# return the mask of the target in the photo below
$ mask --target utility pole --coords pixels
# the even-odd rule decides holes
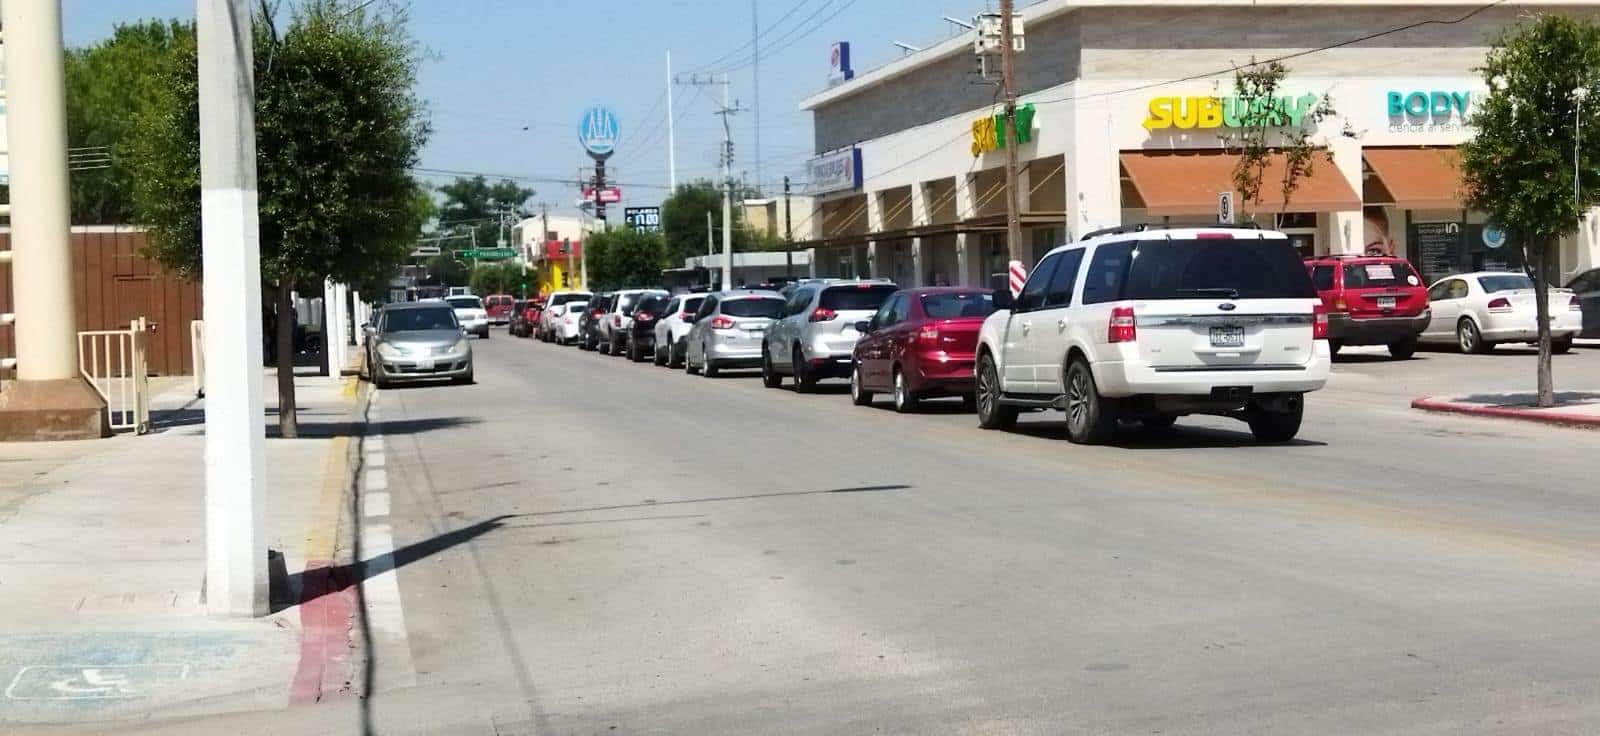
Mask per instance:
[[[1013,0],[999,0],[1002,34],[1000,54],[1002,62],[1002,87],[1005,98],[1005,171],[1005,179],[1007,214],[1007,235],[1008,257],[1010,261],[1022,261],[1022,237],[1018,201],[1018,149],[1019,145],[1016,124],[1017,95],[1015,81],[1013,39]]]
[[[264,524],[265,496],[263,373],[260,264],[251,9],[248,0],[197,0],[198,84],[200,118],[205,351],[206,607],[213,615],[258,616],[268,613],[267,553]]]
[[[785,232],[786,245],[785,249],[786,263],[786,278],[793,279],[793,263],[792,259],[793,251],[791,193],[791,186],[790,177],[785,176],[783,180],[784,204]]]
[[[675,132],[673,94],[673,82],[671,54],[669,49],[666,53],[666,63],[667,81],[666,90],[666,111],[669,143],[668,147],[669,167],[669,197],[676,192]]]
[[[759,37],[758,33],[757,0],[751,0],[752,61],[753,83],[753,97],[754,151],[757,192],[761,191],[764,183],[762,176],[762,159],[760,105],[760,48],[757,42]]]
[[[743,111],[729,102],[729,77],[725,74],[704,76],[696,74],[685,80],[675,80],[680,84],[692,86],[722,86],[722,105],[715,113],[723,118],[724,138],[721,159],[721,172],[724,190],[723,203],[723,259],[721,284],[724,290],[732,288],[732,219],[733,181],[731,175],[733,163],[733,146],[729,116]]]

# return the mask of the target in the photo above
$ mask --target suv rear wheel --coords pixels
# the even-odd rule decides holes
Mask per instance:
[[[767,388],[777,388],[781,387],[782,381],[782,376],[777,373],[771,359],[770,348],[763,344],[763,350],[761,372],[763,386]]]
[[[1068,439],[1076,444],[1098,444],[1109,438],[1116,428],[1117,419],[1114,407],[1098,393],[1090,367],[1082,358],[1073,359],[1068,368],[1066,382],[1066,403]]]
[[[805,393],[812,391],[817,383],[817,376],[808,370],[802,351],[798,346],[793,349],[793,367],[796,392]]]
[[[1553,337],[1551,341],[1551,349],[1553,354],[1564,354],[1569,352],[1573,345],[1573,337]]]
[[[1000,403],[1001,391],[997,370],[991,355],[984,353],[980,358],[977,372],[976,407],[980,427],[986,429],[1009,429],[1015,425],[1018,415],[1018,409]]]
[[[1271,411],[1253,408],[1245,419],[1258,443],[1279,444],[1292,440],[1297,434],[1302,422],[1304,407],[1304,401],[1295,401],[1290,409]]]
[[[1417,338],[1413,337],[1401,341],[1389,344],[1388,349],[1392,357],[1402,360],[1410,359],[1417,350]]]

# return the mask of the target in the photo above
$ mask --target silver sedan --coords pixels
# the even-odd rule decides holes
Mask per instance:
[[[388,305],[379,312],[376,323],[368,327],[368,365],[373,384],[380,388],[399,382],[433,379],[449,379],[456,383],[473,383],[474,377],[472,349],[466,335],[451,306],[439,299]]]

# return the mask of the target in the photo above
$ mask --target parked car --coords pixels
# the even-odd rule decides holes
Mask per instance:
[[[856,323],[870,318],[898,288],[891,282],[880,280],[803,281],[793,289],[787,300],[783,316],[767,332],[761,353],[763,384],[771,389],[780,386],[784,375],[794,376],[797,391],[809,391],[819,379],[849,377],[854,346],[861,335],[856,329]]]
[[[615,296],[610,292],[602,292],[594,295],[586,304],[584,310],[579,316],[577,344],[580,349],[587,350],[596,350],[600,343],[600,328],[602,319],[609,311]]]
[[[1420,338],[1429,343],[1455,344],[1463,353],[1487,353],[1497,344],[1507,342],[1528,343],[1537,342],[1536,305],[1533,280],[1525,274],[1518,272],[1476,272],[1445,277],[1429,287],[1429,294],[1432,305],[1432,319]],[[1567,352],[1583,327],[1581,301],[1570,289],[1550,288],[1547,299],[1551,321],[1552,351],[1558,353]]]
[[[1308,259],[1306,263],[1313,285],[1328,312],[1330,352],[1335,355],[1345,346],[1386,345],[1393,358],[1409,359],[1416,350],[1418,337],[1431,319],[1427,290],[1410,263],[1403,259],[1391,257],[1349,257],[1333,256]]]
[[[452,305],[439,300],[387,304],[376,316],[367,340],[369,373],[375,387],[383,388],[398,382],[445,378],[457,383],[472,383],[474,375],[472,350]]]
[[[1574,292],[1579,304],[1581,315],[1581,329],[1579,336],[1585,338],[1600,338],[1600,267],[1581,273],[1568,282],[1566,288]]]
[[[673,298],[665,293],[651,293],[642,298],[631,315],[631,323],[626,332],[626,353],[631,362],[640,362],[655,353],[655,326],[663,318],[667,316],[666,309]]]
[[[987,289],[952,287],[907,289],[894,293],[871,319],[859,322],[855,329],[864,335],[854,348],[854,363],[851,375],[851,397],[856,405],[868,405],[876,392],[890,392],[895,410],[903,413],[915,411],[922,399],[937,396],[960,396],[971,401],[974,384],[974,359],[979,331],[986,317],[995,310],[993,292]]]
[[[984,323],[979,337],[976,396],[980,427],[995,429],[1013,426],[1020,410],[1065,409],[1070,441],[1093,444],[1108,439],[1121,420],[1138,420],[1152,427],[1166,427],[1187,414],[1213,414],[1245,420],[1259,442],[1286,442],[1299,433],[1306,394],[1324,387],[1330,367],[1326,312],[1291,241],[1281,233],[1229,227],[1173,228],[1138,226],[1092,232],[1079,241],[1053,249],[1034,268],[1014,303],[991,314]]]
[[[446,297],[445,301],[453,310],[463,329],[484,339],[488,339],[490,324],[483,302],[479,297],[471,295],[463,295]]]
[[[680,368],[685,358],[687,336],[693,325],[693,318],[706,295],[693,293],[673,296],[664,309],[664,315],[657,319],[654,326],[654,365]]]
[[[536,336],[547,342],[567,343],[577,339],[578,331],[578,319],[583,308],[592,296],[589,292],[577,291],[557,291],[549,294],[537,325]]]
[[[523,337],[530,337],[540,309],[539,303],[529,300],[514,300],[511,311],[508,333],[514,336]]]
[[[509,323],[516,299],[512,296],[507,294],[494,294],[487,296],[484,300],[486,312],[491,325],[503,325]]]
[[[707,295],[695,314],[693,326],[686,338],[685,371],[691,374],[701,372],[708,377],[715,377],[722,369],[761,366],[763,338],[774,321],[783,315],[786,302],[776,291],[732,290]]]
[[[629,289],[616,292],[599,326],[598,335],[598,349],[602,354],[622,355],[627,346],[627,340],[632,322],[632,316],[638,304],[645,298],[651,296],[666,296],[668,292],[658,289]]]

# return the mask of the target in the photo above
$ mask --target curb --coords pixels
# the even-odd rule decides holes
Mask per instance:
[[[1462,403],[1425,396],[1415,399],[1410,404],[1412,408],[1425,411],[1510,419],[1559,426],[1589,428],[1600,428],[1600,415],[1582,414],[1545,410],[1536,410]]]

